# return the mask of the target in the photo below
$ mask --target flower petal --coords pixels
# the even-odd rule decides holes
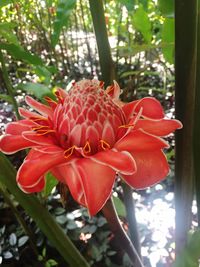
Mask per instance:
[[[43,115],[48,117],[48,115],[51,119],[53,113],[51,108],[45,105],[40,103],[31,97],[30,96],[26,96],[25,100],[28,105]]]
[[[141,129],[137,130],[134,130],[128,134],[123,138],[123,137],[115,144],[114,148],[115,148],[120,151],[124,151],[124,150],[132,152],[137,151],[152,151],[156,149],[160,149],[169,147],[168,143],[162,139],[158,137],[151,135],[145,132]]]
[[[82,159],[76,162],[76,164],[77,170],[81,178],[82,186],[83,190],[84,188],[84,193],[87,206],[89,210],[90,215],[94,215],[99,211],[100,211],[111,194],[113,185],[115,180],[115,171],[110,168],[106,166],[102,166],[102,165],[92,161],[89,159]]]
[[[134,159],[129,152],[125,151],[120,152],[116,150],[112,149],[113,150],[108,150],[100,152],[97,153],[89,157],[91,160],[95,162],[100,164],[100,166],[103,165],[107,166],[113,169],[114,171],[119,172],[125,174],[134,174],[132,173],[136,172],[136,167]]]
[[[31,130],[31,129],[35,124],[36,123],[29,121],[31,120],[21,120],[17,122],[12,122],[7,125],[6,130],[5,129],[6,134],[16,135],[20,135],[23,131],[27,131]]]
[[[132,153],[133,156],[136,162],[137,168],[137,172],[132,175],[122,175],[122,176],[126,182],[134,188],[139,189],[143,189],[149,186],[151,186],[160,181],[167,176],[169,171],[169,167],[167,161],[167,160],[164,154],[161,150],[157,150],[155,151],[141,151],[143,152]]]
[[[74,199],[79,203],[84,206],[86,206],[85,198],[84,195],[84,191],[82,187],[81,177],[77,171],[75,171],[76,167],[76,165],[68,164],[63,164],[55,167],[51,170],[52,172],[55,176],[58,179],[63,183],[65,183],[68,187]]]
[[[157,120],[165,118],[164,117],[164,112],[162,107],[159,101],[152,97],[146,97],[139,100],[133,101],[129,103],[124,105],[122,108],[128,120],[132,117],[135,112],[139,112],[142,107],[142,116],[153,119]]]
[[[66,162],[66,160],[63,155],[63,154],[62,150],[60,153],[51,154],[51,156],[48,154],[41,153],[32,149],[29,153],[28,155],[19,169],[17,175],[17,181],[20,187],[25,188],[31,188],[37,185],[40,179],[47,171],[51,169],[55,166],[60,164]]]
[[[147,119],[141,120],[141,119],[136,123],[135,128],[136,129],[142,128],[145,131],[151,134],[159,136],[166,136],[176,130],[182,128],[182,126],[181,122],[177,120],[167,119],[157,120],[159,121],[151,120],[145,120]]]
[[[0,140],[0,151],[1,151],[6,154],[12,154],[29,147],[35,146],[35,143],[32,142],[23,138],[21,135],[12,135],[9,134],[2,136]]]
[[[22,187],[19,185],[22,191],[24,191],[26,193],[32,193],[41,192],[44,188],[45,184],[45,180],[43,175],[38,181],[39,182],[32,187]]]
[[[26,131],[28,132],[23,132],[22,135],[24,138],[25,139],[30,141],[34,143],[34,145],[54,145],[53,139],[51,137],[43,135],[40,135],[35,132],[31,131]]]

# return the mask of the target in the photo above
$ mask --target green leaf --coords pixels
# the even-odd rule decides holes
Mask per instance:
[[[174,42],[175,36],[174,19],[172,18],[166,18],[163,25],[162,34],[162,42],[163,46],[162,48],[163,54],[165,58],[169,63],[173,64],[174,62]]]
[[[8,95],[4,94],[0,94],[0,99],[7,101],[9,103],[13,104],[13,102],[12,98]]]
[[[48,262],[49,266],[58,266],[58,264],[55,260],[51,259],[50,259],[46,262]]]
[[[113,196],[113,199],[116,210],[119,216],[124,217],[126,217],[126,210],[123,202],[117,197]]]
[[[13,33],[13,28],[17,26],[16,24],[9,22],[4,22],[0,23],[0,36],[7,40],[8,43],[12,43],[16,45],[19,45],[19,42],[16,36],[17,35]]]
[[[45,187],[42,193],[43,193],[44,197],[46,197],[51,194],[52,191],[54,187],[58,184],[58,180],[49,172],[45,175],[46,184],[45,182]]]
[[[35,96],[39,99],[43,99],[45,95],[46,96],[50,96],[51,97],[52,93],[53,94],[47,86],[42,84],[36,83],[26,83],[24,84],[22,83],[18,85],[17,88],[25,91],[29,93],[34,95]]]
[[[1,0],[0,3],[0,8],[7,5],[12,3],[14,1],[10,0]]]
[[[158,7],[161,12],[163,16],[168,17],[174,17],[174,0],[158,0]]]
[[[0,49],[5,50],[12,56],[15,58],[15,59],[24,61],[30,64],[37,65],[43,65],[42,59],[35,55],[34,55],[29,52],[25,50],[20,46],[18,46],[14,44],[0,43]]]
[[[35,66],[35,73],[40,79],[40,81],[47,85],[49,85],[51,80],[51,74],[50,72],[46,67],[42,66]]]
[[[53,27],[53,33],[51,38],[52,46],[56,47],[55,46],[57,43],[59,39],[60,33],[63,27],[66,26],[67,28],[70,15],[75,7],[76,5],[76,0],[58,0],[57,11],[56,16]]]
[[[139,31],[140,31],[143,36],[144,40],[147,44],[150,44],[152,39],[151,24],[150,20],[149,19],[148,14],[144,9],[142,5],[140,5],[136,10],[133,15],[132,21],[133,23],[134,28]]]
[[[199,265],[198,261],[200,257],[200,229],[189,235],[187,246],[186,244],[186,246],[180,254],[179,257],[177,257],[173,267],[199,267]]]
[[[134,0],[120,0],[119,2],[126,7],[128,11],[133,11],[134,10],[135,2]]]

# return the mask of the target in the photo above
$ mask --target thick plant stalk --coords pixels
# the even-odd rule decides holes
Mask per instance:
[[[195,181],[196,196],[198,211],[198,225],[200,228],[200,166],[199,162],[200,154],[200,118],[199,120],[200,112],[200,0],[198,0],[198,10],[197,37],[197,57],[196,78],[196,83],[195,102],[194,123],[194,136],[193,141],[194,157],[194,161]]]
[[[17,186],[15,179],[16,175],[16,171],[12,165],[4,155],[0,152],[0,170],[1,168],[0,177],[1,182],[10,192],[10,193],[14,195],[16,199],[19,203],[25,210],[35,221],[39,227],[63,257],[65,261],[69,263],[70,266],[75,267],[81,266],[82,267],[88,267],[90,266],[82,256],[73,244],[69,238],[65,235],[63,231],[55,221],[53,217],[49,213],[45,207],[41,205],[37,198],[33,195],[28,195],[23,193]]]
[[[105,18],[104,14],[103,1],[101,0],[89,0],[90,5],[90,9],[92,17],[95,34],[98,48],[99,58],[102,76],[102,80],[105,82],[105,86],[112,84],[112,83],[116,76],[115,71],[114,65],[111,54],[110,46],[109,44],[107,32]]]
[[[191,222],[191,206],[193,198],[193,158],[192,143],[194,120],[193,121],[194,113],[195,91],[196,69],[196,35],[197,13],[197,0],[190,1],[188,0],[177,0],[175,3],[175,65],[176,87],[176,118],[183,122],[183,128],[181,131],[177,131],[176,136],[176,160],[175,175],[176,179],[175,184],[175,194],[176,216],[176,253],[178,254],[186,244],[187,237],[187,233],[190,228]]]
[[[3,76],[4,81],[5,83],[8,94],[10,97],[12,101],[13,106],[17,119],[20,119],[20,116],[18,110],[18,106],[14,95],[12,86],[8,73],[5,62],[3,54],[1,50],[0,51],[0,60]]]
[[[128,236],[124,230],[120,222],[116,211],[113,203],[112,199],[109,199],[103,208],[102,211],[104,215],[107,220],[112,231],[112,232],[118,240],[119,244],[123,250],[127,253],[130,259],[134,265],[134,267],[144,267],[142,262],[136,250]]]
[[[135,209],[134,200],[132,196],[133,191],[131,187],[124,183],[123,184],[124,202],[126,210],[127,215],[127,219],[129,226],[130,237],[132,242],[134,246],[137,251],[138,254],[141,258],[141,247],[140,243],[138,230],[137,223],[135,215]]]

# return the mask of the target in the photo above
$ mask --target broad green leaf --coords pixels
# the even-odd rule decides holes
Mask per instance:
[[[0,8],[9,4],[13,3],[13,1],[11,0],[0,0]]]
[[[168,17],[174,17],[174,0],[158,0],[158,7],[161,12],[163,16]]]
[[[12,98],[8,95],[4,94],[0,94],[0,99],[7,101],[7,102],[12,104],[13,102]]]
[[[113,199],[116,210],[118,215],[122,217],[126,217],[126,210],[124,205],[122,201],[117,197],[114,197],[113,195]]]
[[[44,96],[51,96],[52,94],[51,90],[45,85],[37,83],[22,83],[17,86],[18,88],[23,90],[29,93],[34,95],[35,96],[39,99],[43,99]]]
[[[47,85],[49,85],[51,80],[51,74],[49,70],[45,67],[41,66],[35,66],[35,75],[36,73],[39,78],[40,78],[40,82],[42,82]]]
[[[148,8],[149,0],[140,0],[140,2],[143,6],[146,11],[148,10]]]
[[[9,22],[3,22],[1,23],[0,24],[0,36],[4,38],[8,43],[12,43],[16,45],[19,45],[19,42],[16,36],[13,32],[13,28],[16,27],[16,24]]]
[[[134,10],[135,0],[120,0],[119,2],[126,7],[128,11],[133,11]]]
[[[30,64],[37,65],[43,65],[42,59],[35,55],[34,55],[29,52],[25,50],[20,46],[18,46],[14,44],[0,43],[0,49],[5,50],[12,56],[15,58],[15,59],[24,61]]]
[[[57,43],[59,39],[60,33],[63,27],[66,26],[67,28],[70,15],[75,7],[76,5],[76,0],[58,0],[57,11],[56,16],[53,27],[53,33],[51,39],[52,44],[54,47]]]
[[[175,263],[174,263],[173,267],[199,267],[199,265],[198,261],[200,257],[200,229],[189,235],[187,246],[186,244],[186,246],[176,259]]]
[[[151,27],[151,23],[149,19],[148,14],[144,9],[142,5],[140,5],[136,10],[133,15],[132,21],[135,29],[141,32],[146,43],[149,44],[151,43],[152,36]]]
[[[46,197],[51,194],[52,191],[54,187],[58,184],[58,180],[49,172],[45,175],[46,184],[45,182],[45,187],[42,193],[44,197]]]
[[[169,63],[173,64],[174,62],[174,44],[175,34],[174,23],[174,19],[172,18],[166,18],[163,25],[162,34],[162,42],[163,46],[162,48],[163,54],[165,58]]]

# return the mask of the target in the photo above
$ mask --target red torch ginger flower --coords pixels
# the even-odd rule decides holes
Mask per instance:
[[[169,173],[169,168],[163,149],[168,148],[168,144],[161,137],[169,134],[182,126],[178,120],[165,119],[163,110],[159,102],[154,98],[148,97],[126,104],[119,101],[120,88],[116,82],[105,90],[103,88],[103,83],[96,80],[83,80],[73,85],[69,93],[61,89],[56,91],[57,101],[46,97],[47,105],[42,104],[30,97],[26,96],[26,103],[38,112],[33,112],[20,108],[19,112],[24,119],[7,125],[6,134],[0,139],[0,149],[5,153],[10,154],[26,148],[31,148],[17,174],[17,182],[20,188],[26,193],[39,192],[44,188],[45,183],[44,174],[50,170],[60,182],[66,184],[75,200],[88,208],[91,215],[96,214],[103,206],[111,194],[117,172],[132,188],[142,189],[152,185],[163,179]]]

